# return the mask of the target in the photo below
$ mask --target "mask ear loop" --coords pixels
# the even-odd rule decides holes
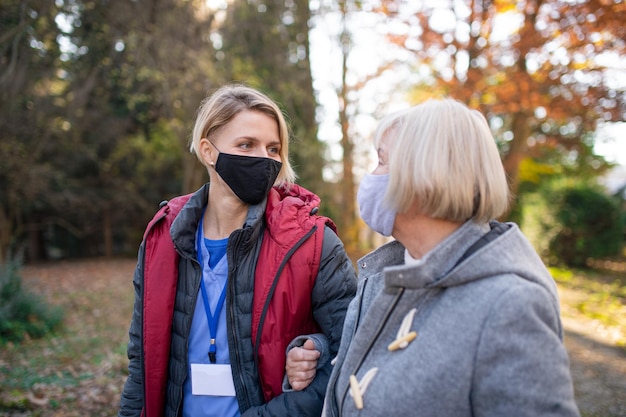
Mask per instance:
[[[221,152],[214,143],[207,138],[207,140],[220,154]]]
[[[217,153],[221,153],[221,152],[212,141],[207,138],[207,141],[219,152]],[[210,165],[213,166],[215,165],[215,162],[211,161],[210,160]]]

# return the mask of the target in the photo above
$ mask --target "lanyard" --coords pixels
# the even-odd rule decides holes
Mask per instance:
[[[210,345],[208,355],[211,363],[216,363],[216,344],[217,326],[219,321],[219,317],[225,300],[227,283],[225,283],[216,306],[215,315],[211,313],[208,297],[208,293],[205,285],[203,275],[204,267],[202,251],[202,244],[203,240],[202,229],[202,219],[198,227],[197,238],[197,254],[201,270],[201,280],[200,285],[210,334]]]

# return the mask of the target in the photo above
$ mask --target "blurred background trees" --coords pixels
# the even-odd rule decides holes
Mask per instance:
[[[1,19],[3,29],[1,91],[2,97],[0,126],[2,153],[2,188],[0,220],[3,232],[3,249],[26,250],[29,259],[112,254],[123,250],[127,242],[141,237],[135,225],[145,223],[146,213],[153,209],[155,202],[181,191],[181,181],[188,176],[182,158],[189,122],[211,79],[210,43],[201,34],[201,28],[211,21],[192,2],[162,1],[118,2],[3,1]]]
[[[487,116],[501,146],[504,163],[512,191],[517,194],[522,181],[532,182],[550,176],[571,175],[596,176],[607,169],[604,159],[593,154],[593,134],[598,126],[605,122],[623,121],[626,115],[626,101],[624,95],[624,54],[626,50],[625,5],[620,1],[482,1],[452,2],[430,6],[425,2],[387,0],[382,2],[380,10],[396,22],[388,36],[391,42],[409,51],[415,58],[411,63],[423,78],[413,94],[421,98],[425,95],[450,95],[480,110]]]
[[[30,261],[68,257],[127,255],[135,252],[144,227],[161,200],[192,191],[209,178],[187,147],[197,107],[209,91],[229,81],[241,81],[265,91],[283,106],[293,130],[292,158],[301,183],[323,197],[322,213],[333,216],[348,249],[369,248],[354,202],[359,177],[368,169],[369,134],[379,116],[403,103],[408,106],[431,96],[450,95],[485,113],[502,151],[503,160],[517,199],[509,218],[528,224],[541,224],[529,216],[548,217],[536,209],[543,194],[559,202],[542,206],[562,210],[551,217],[560,224],[591,222],[590,230],[600,230],[598,219],[614,219],[598,207],[615,212],[613,244],[604,239],[613,256],[623,246],[623,201],[602,206],[587,193],[551,193],[558,184],[568,183],[576,190],[587,187],[607,196],[596,182],[612,165],[593,151],[598,126],[626,120],[624,55],[626,7],[622,1],[515,1],[299,0],[141,0],[112,2],[101,0],[0,0],[0,260],[23,255]],[[315,54],[311,46],[312,31],[324,28],[330,47]],[[368,54],[356,54],[365,31],[379,34],[381,41],[367,46]],[[546,251],[571,243],[563,225],[553,244],[545,244]],[[331,77],[330,92],[323,92],[320,74]],[[329,136],[319,132],[323,124],[336,126]],[[588,207],[587,215],[573,215],[574,208]]]

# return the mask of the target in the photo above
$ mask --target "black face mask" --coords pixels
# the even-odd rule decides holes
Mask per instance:
[[[235,155],[222,153],[220,152],[215,166],[215,170],[240,200],[250,205],[258,204],[266,197],[274,183],[282,167],[282,163],[270,158]]]

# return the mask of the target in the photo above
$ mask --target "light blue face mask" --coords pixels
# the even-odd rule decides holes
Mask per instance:
[[[384,236],[390,236],[392,232],[397,212],[386,204],[384,200],[384,196],[388,186],[389,180],[389,174],[376,175],[370,174],[366,174],[360,184],[357,194],[357,200],[359,207],[361,217],[370,228]]]

